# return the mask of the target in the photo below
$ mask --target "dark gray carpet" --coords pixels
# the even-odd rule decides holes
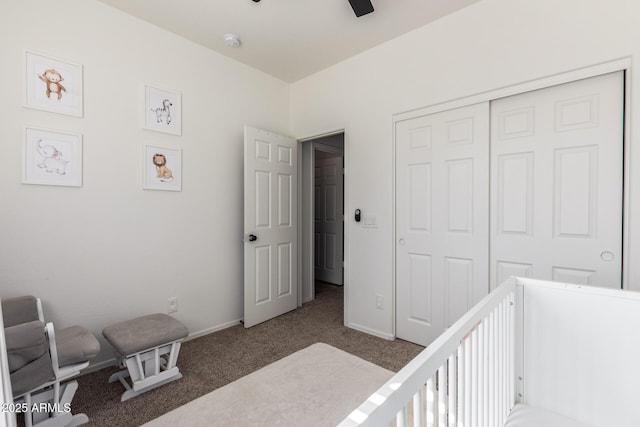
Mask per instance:
[[[237,326],[183,343],[178,362],[183,378],[124,402],[119,401],[123,389],[120,383],[107,384],[108,377],[118,369],[114,367],[85,375],[78,379],[80,386],[72,405],[72,412],[77,413],[83,412],[89,415],[91,426],[138,426],[184,404],[314,343],[319,342],[327,343],[392,371],[396,372],[424,348],[401,340],[390,341],[372,336],[347,328],[343,324],[343,287],[317,283],[315,300],[296,310],[249,329]]]

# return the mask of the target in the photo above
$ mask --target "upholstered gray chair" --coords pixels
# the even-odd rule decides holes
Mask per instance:
[[[55,426],[75,426],[88,422],[88,417],[84,414],[71,415],[71,402],[78,387],[77,381],[61,382],[72,378],[89,365],[89,360],[96,356],[100,349],[100,344],[90,332],[79,326],[73,326],[56,331],[52,323],[45,323],[43,314],[41,300],[32,296],[2,300],[2,308],[10,376],[14,400],[25,409],[25,425],[42,427]]]

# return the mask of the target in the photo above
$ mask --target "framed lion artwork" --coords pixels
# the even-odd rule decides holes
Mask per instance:
[[[143,150],[143,188],[153,190],[181,191],[182,185],[182,150],[179,148],[172,148],[159,146],[155,145],[145,144]]]

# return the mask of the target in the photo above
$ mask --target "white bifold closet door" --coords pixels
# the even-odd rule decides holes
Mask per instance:
[[[396,123],[396,336],[426,346],[488,292],[489,264],[489,181],[489,103],[475,105],[416,118]]]
[[[623,183],[623,72],[618,72],[496,100],[491,103],[491,283],[493,287],[513,275],[600,286],[621,288]]]

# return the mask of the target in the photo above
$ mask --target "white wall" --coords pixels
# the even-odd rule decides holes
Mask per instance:
[[[345,128],[347,164],[346,217],[350,221],[346,255],[347,265],[346,275],[348,310],[347,324],[385,337],[393,334],[393,210],[393,149],[392,115],[616,59],[640,54],[640,3],[633,0],[613,0],[605,2],[598,0],[484,0],[458,12],[293,84],[291,88],[291,123],[293,134],[299,139],[335,129]],[[628,259],[630,286],[640,290],[640,250],[639,217],[631,215],[630,255]],[[379,228],[364,228],[354,223],[352,212],[359,207],[364,214],[377,213]],[[631,132],[631,155],[633,166],[640,165],[640,133]],[[639,170],[637,166],[631,172],[632,212],[637,211],[640,197],[636,182]],[[640,125],[640,110],[632,87],[630,127],[636,130]],[[384,295],[385,310],[376,309],[376,294]],[[633,68],[631,82],[637,81],[639,70]]]
[[[0,161],[0,298],[30,293],[42,297],[46,316],[61,326],[82,324],[101,336],[102,328],[112,323],[155,311],[166,312],[167,297],[178,296],[180,310],[175,314],[194,334],[237,322],[242,316],[242,249],[243,127],[244,123],[282,133],[289,133],[289,85],[93,0],[24,0],[4,1],[0,9],[0,42],[2,101],[0,105],[2,154]],[[23,125],[82,132],[84,139],[84,183],[82,188],[21,185]],[[23,49],[34,50],[84,65],[84,118],[77,118],[22,107]],[[141,87],[143,81],[182,92],[183,133],[181,137],[140,129]],[[149,191],[141,188],[143,142],[183,149],[183,192]],[[111,357],[110,349],[105,344],[97,362]]]
[[[485,0],[298,82],[291,86],[92,0],[27,0],[4,2],[0,11],[0,55],[3,59],[0,141],[0,298],[30,293],[43,297],[47,315],[61,326],[81,323],[98,335],[104,325],[152,311],[165,311],[167,297],[178,296],[180,311],[175,315],[197,333],[234,322],[242,316],[242,127],[245,123],[302,138],[345,129],[347,239],[345,243],[348,325],[384,336],[392,336],[393,166],[392,118],[394,114],[623,57],[640,55],[640,5],[634,0],[539,0]],[[20,184],[23,125],[82,132],[84,139],[84,184],[82,188],[49,187]],[[23,49],[35,50],[85,65],[85,116],[78,118],[22,108]],[[183,137],[141,130],[139,126],[141,82],[147,82],[183,92]],[[145,143],[183,147],[183,192],[176,193],[141,190],[141,145]],[[640,247],[640,216],[631,216],[630,284],[640,290]],[[377,214],[378,228],[363,228],[353,222],[353,210],[360,207],[364,214]],[[631,128],[640,126],[640,113],[632,86]],[[640,134],[632,133],[632,162],[640,165]],[[632,170],[633,213],[640,198],[635,183],[638,170]],[[375,309],[375,294],[384,295],[384,310]],[[632,83],[638,79],[638,70],[633,68]],[[98,360],[110,357],[107,349]]]

